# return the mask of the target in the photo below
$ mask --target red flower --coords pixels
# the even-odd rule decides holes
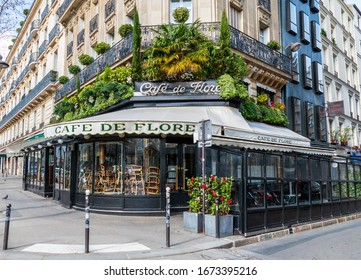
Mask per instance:
[[[232,204],[232,199],[228,199],[227,203],[228,201],[228,204]]]
[[[227,182],[227,178],[223,177],[222,176],[222,181],[221,179],[222,183],[223,183]]]
[[[202,184],[202,188],[205,189],[206,189],[207,185],[206,184]]]
[[[194,186],[189,186],[189,189],[192,189],[193,187]]]
[[[194,182],[195,180],[194,176],[193,178],[192,176],[191,181]]]
[[[212,194],[215,198],[217,195],[215,191],[212,191]]]
[[[220,200],[223,201],[224,201],[224,197],[220,197]]]
[[[211,181],[214,181],[216,178],[213,174],[211,177]]]

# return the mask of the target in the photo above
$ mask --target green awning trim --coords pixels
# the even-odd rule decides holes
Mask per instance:
[[[37,134],[26,139],[23,141],[25,142],[38,139],[43,138],[45,137],[44,133],[40,133],[38,134]]]

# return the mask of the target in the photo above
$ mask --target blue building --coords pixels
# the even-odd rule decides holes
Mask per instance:
[[[319,0],[287,0],[280,1],[281,33],[283,52],[292,57],[292,81],[285,86],[283,94],[283,98],[286,106],[286,112],[290,122],[289,127],[296,132],[311,139],[313,145],[327,145],[327,131],[326,112],[324,95],[322,61],[322,47],[319,6]]]

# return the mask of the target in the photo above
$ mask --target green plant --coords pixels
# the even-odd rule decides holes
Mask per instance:
[[[57,71],[51,70],[50,73],[50,81],[52,82],[56,82],[58,78],[57,77],[58,73],[57,75]]]
[[[331,130],[329,134],[330,136],[330,140],[332,144],[337,144],[339,140],[340,132],[339,130],[335,129],[333,130]]]
[[[269,47],[274,50],[279,51],[281,47],[278,41],[272,40],[268,42],[267,45]]]
[[[133,32],[133,26],[130,24],[124,24],[120,26],[118,30],[119,35],[123,38],[124,38],[129,34]]]
[[[68,69],[69,73],[73,74],[74,75],[78,75],[76,74],[80,73],[81,70],[79,66],[75,65],[69,65]]]
[[[24,9],[23,12],[23,14],[27,16],[29,12],[29,9]]]
[[[13,45],[9,45],[8,48],[10,51],[12,49]]]
[[[24,21],[20,21],[19,24],[21,27],[24,25]]]
[[[98,42],[100,43],[97,43],[94,47],[95,52],[99,55],[103,54],[104,53],[108,50],[110,49],[110,45],[108,43],[102,42]]]
[[[81,64],[84,65],[91,65],[89,64],[93,63],[94,59],[93,57],[87,54],[81,54],[78,59]]]
[[[230,99],[235,98],[239,96],[233,77],[228,74],[224,74],[217,79],[217,82],[221,89],[220,96],[225,99]]]
[[[321,28],[321,35],[325,37],[327,37],[327,33],[324,28]]]
[[[228,215],[230,210],[230,206],[232,203],[231,195],[232,185],[233,178],[231,177],[218,178],[213,175],[209,178],[207,186],[201,186],[206,187],[207,191],[206,199],[208,206],[208,213],[215,215],[216,209],[216,199],[219,202],[218,207],[218,212],[220,216]]]
[[[203,207],[202,192],[202,179],[199,177],[195,177],[197,178],[192,177],[191,179],[187,179],[187,184],[189,200],[188,202],[189,208],[189,212],[195,213],[199,213],[201,212]]]
[[[70,79],[66,76],[60,76],[59,78],[59,82],[60,84],[64,84],[68,82],[69,80]]]
[[[241,103],[240,111],[243,117],[248,120],[253,121],[259,121],[262,119],[262,115],[260,109],[257,105],[253,100],[246,100]]]
[[[189,16],[189,10],[187,8],[183,7],[177,7],[173,12],[173,16],[176,23],[184,23],[188,20]]]
[[[21,29],[20,27],[15,30],[19,33],[20,33]]]
[[[351,139],[352,133],[352,131],[350,127],[346,127],[341,130],[340,129],[339,136],[341,142],[346,142]]]
[[[133,19],[133,25],[134,23],[133,30],[133,39],[132,43],[133,43],[132,49],[133,53],[132,62],[132,76],[135,81],[140,80],[142,76],[141,69],[141,27],[139,19],[139,15],[136,7],[135,9]]]

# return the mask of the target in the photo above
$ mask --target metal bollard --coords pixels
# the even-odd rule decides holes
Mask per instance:
[[[166,189],[166,247],[170,247],[170,189],[168,186]]]
[[[219,222],[219,201],[217,198],[215,202],[216,203],[215,216],[215,220],[216,234],[216,238],[220,238]]]
[[[8,246],[8,240],[9,230],[10,222],[11,208],[11,204],[8,204],[6,207],[5,227],[4,231],[4,235],[3,250],[7,250]]]
[[[89,253],[89,240],[90,222],[90,204],[89,199],[90,191],[88,190],[86,190],[85,195],[86,193],[85,200],[85,253]]]

